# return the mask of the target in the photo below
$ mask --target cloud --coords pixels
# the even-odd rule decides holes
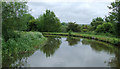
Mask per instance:
[[[93,2],[56,2],[52,3],[48,2],[28,2],[29,9],[30,7],[32,10],[31,14],[36,18],[40,15],[44,13],[45,13],[46,8],[47,9],[50,9],[51,11],[55,11],[54,12],[58,18],[59,18],[61,22],[68,22],[72,21],[77,23],[80,24],[90,24],[90,22],[91,22],[93,18],[99,17],[103,17],[108,14],[109,9],[106,7],[111,4],[109,3],[111,2],[94,2],[95,1],[96,0],[91,0],[89,1],[93,1]],[[88,0],[84,0],[87,1],[88,1]],[[99,0],[101,1],[103,0]]]

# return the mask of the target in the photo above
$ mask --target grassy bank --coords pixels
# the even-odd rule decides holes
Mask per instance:
[[[11,56],[16,55],[20,53],[24,53],[32,51],[36,50],[34,49],[37,48],[44,43],[46,39],[41,33],[37,32],[17,32],[15,33],[19,33],[19,37],[15,38],[13,38],[9,39],[6,43],[3,38],[2,43],[2,48],[3,58],[6,56]]]
[[[4,39],[2,39],[2,60],[3,64],[2,62],[2,67],[11,67],[11,64],[18,60],[22,59],[24,57],[25,58],[29,56],[35,52],[33,51],[35,51],[41,47],[45,44],[47,39],[41,34],[43,33],[37,32],[14,32],[16,33],[20,36],[14,38],[10,38],[8,41],[4,41]],[[19,65],[15,64],[17,65],[13,65],[16,66],[21,66]]]
[[[97,40],[108,43],[120,46],[120,38],[113,37],[101,35],[89,34],[82,33],[78,33],[72,32],[70,36],[68,33],[64,33],[52,32],[43,32],[44,35],[54,35],[67,36],[79,37],[91,39]]]

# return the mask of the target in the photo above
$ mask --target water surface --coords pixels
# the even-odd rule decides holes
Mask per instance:
[[[9,63],[13,68],[14,66],[21,67],[120,67],[120,50],[115,46],[113,46],[109,44],[98,41],[85,39],[81,38],[71,37],[48,37],[47,36],[48,40],[44,46],[42,46],[33,53],[29,54],[29,55],[18,58],[17,59],[17,60],[11,63]],[[7,63],[5,63],[6,64],[7,66]]]

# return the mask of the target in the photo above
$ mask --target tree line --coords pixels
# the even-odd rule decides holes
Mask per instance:
[[[74,22],[69,22],[65,24],[63,21],[62,26],[62,32],[69,32],[67,31],[72,30],[74,32],[93,32],[99,34],[100,33],[107,34],[105,33],[111,34],[118,37],[120,36],[120,0],[119,2],[115,2],[111,3],[111,5],[107,7],[112,11],[110,12],[109,13],[109,14],[103,18],[99,17],[94,18],[90,24],[91,25],[81,25],[77,24]]]
[[[75,22],[69,22],[67,23],[63,22],[61,23],[58,17],[56,17],[55,13],[52,11],[48,10],[37,18],[34,18],[29,12],[30,10],[28,9],[27,2],[2,2],[2,31],[3,37],[6,41],[10,38],[20,37],[19,36],[19,35],[14,33],[14,31],[31,31],[48,32],[66,32],[70,31],[77,32],[88,32],[105,33],[109,33],[116,36],[120,36],[120,2],[115,2],[111,3],[111,5],[107,7],[111,10],[113,11],[109,12],[109,13],[110,14],[104,17],[105,18],[98,17],[92,20],[93,21],[89,24],[91,25],[82,25],[78,24]]]

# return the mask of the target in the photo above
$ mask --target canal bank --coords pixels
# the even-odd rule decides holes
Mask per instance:
[[[15,57],[13,58],[14,62],[11,62],[11,60],[5,60],[8,62],[2,62],[6,65],[11,65],[11,67],[120,67],[119,64],[119,52],[120,52],[119,48],[113,45],[99,41],[84,38],[70,37],[64,37],[54,36],[45,37],[47,38],[47,41],[45,45],[38,48],[32,53],[20,54],[19,57]],[[7,57],[5,58],[10,58],[8,57]],[[10,62],[12,63],[7,63]]]
[[[5,42],[3,38],[2,43],[2,60],[3,64],[2,62],[2,67],[11,67],[11,65],[10,64],[18,60],[18,58],[29,56],[33,53],[38,49],[43,46],[44,46],[45,43],[46,45],[47,38],[46,38],[41,34],[43,33],[37,32],[27,32],[17,31],[14,33],[16,33],[20,36],[18,37],[9,39],[9,40]],[[10,60],[9,62],[7,61]],[[25,55],[26,54],[28,55]]]
[[[44,36],[45,35],[54,35],[63,36],[67,36],[80,37],[90,39],[92,39],[104,42],[118,46],[120,46],[120,39],[119,38],[106,36],[100,35],[87,34],[73,33],[72,32],[69,36],[69,33],[65,33],[51,32],[42,32]]]

